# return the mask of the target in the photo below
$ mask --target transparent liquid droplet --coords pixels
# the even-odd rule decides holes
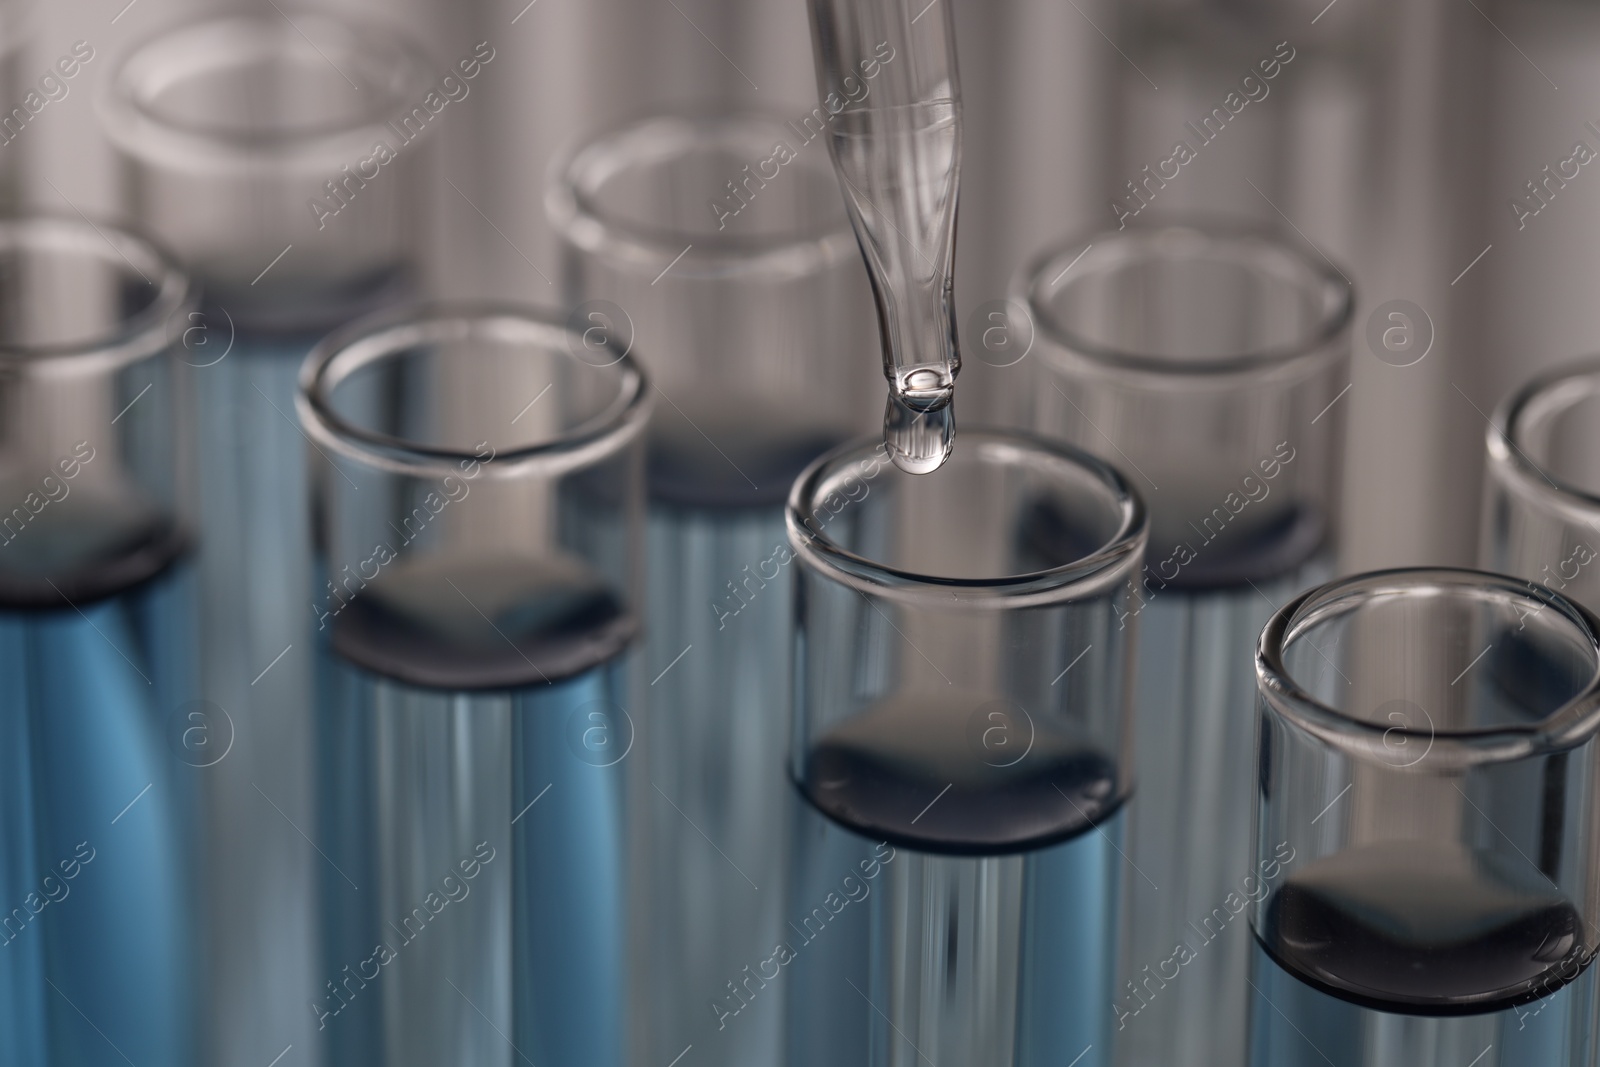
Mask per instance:
[[[953,390],[945,391],[942,398],[930,405],[921,400],[890,393],[885,410],[884,437],[890,457],[897,467],[910,474],[928,474],[938,469],[951,454],[954,439]]]

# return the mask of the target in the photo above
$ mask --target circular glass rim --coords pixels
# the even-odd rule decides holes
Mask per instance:
[[[1016,281],[1019,298],[1041,334],[1052,343],[1045,348],[1046,359],[1071,362],[1075,356],[1109,369],[1183,379],[1233,375],[1294,364],[1320,356],[1338,358],[1332,344],[1352,323],[1356,300],[1354,287],[1342,271],[1326,259],[1320,261],[1273,231],[1240,223],[1203,220],[1175,220],[1091,233],[1049,245],[1024,266]],[[1262,247],[1302,267],[1306,277],[1321,281],[1323,314],[1315,327],[1291,344],[1217,357],[1172,358],[1091,342],[1065,327],[1046,309],[1045,296],[1086,277],[1095,266],[1116,266],[1149,257],[1151,250],[1176,241],[1225,248],[1238,260],[1259,255]],[[1062,281],[1070,270],[1076,277]]]
[[[1143,500],[1127,480],[1110,464],[1076,447],[1022,431],[978,428],[963,430],[958,447],[973,449],[1003,448],[1010,453],[1005,462],[1021,466],[1029,455],[1071,465],[1085,471],[1108,492],[1116,512],[1116,531],[1094,551],[1068,563],[1040,571],[988,577],[960,578],[923,574],[882,564],[849,550],[810,525],[824,486],[868,462],[893,463],[881,454],[881,438],[868,436],[845,442],[813,461],[794,481],[784,512],[789,540],[797,554],[823,573],[852,587],[870,586],[876,594],[908,598],[930,595],[934,604],[947,607],[992,606],[995,600],[1013,607],[1060,603],[1095,595],[1140,564],[1148,533],[1148,517]],[[962,591],[976,595],[952,601],[947,594]],[[935,474],[908,477],[939,477]]]
[[[314,441],[368,466],[395,473],[429,475],[463,462],[483,462],[488,469],[521,475],[530,464],[553,476],[599,463],[641,436],[652,408],[647,377],[635,359],[606,340],[616,359],[600,370],[615,370],[618,388],[614,399],[589,419],[547,440],[495,453],[489,460],[474,452],[396,437],[355,424],[335,411],[331,392],[358,370],[428,344],[480,336],[560,353],[581,364],[571,345],[585,345],[584,339],[549,312],[514,303],[450,301],[402,305],[358,319],[324,338],[307,356],[300,370],[296,407],[302,424]]]
[[[670,112],[654,114],[616,126],[556,156],[549,167],[545,197],[546,215],[558,236],[588,254],[636,266],[640,271],[653,272],[670,263],[679,277],[720,276],[730,269],[786,277],[814,273],[841,262],[853,261],[858,254],[856,238],[842,205],[838,226],[791,230],[783,233],[712,238],[633,224],[606,214],[595,201],[593,191],[619,172],[640,162],[671,158],[731,141],[750,129],[788,130],[780,116],[760,111],[744,110],[730,113]]]
[[[0,344],[0,361],[11,363],[87,359],[121,366],[168,350],[190,325],[184,313],[199,306],[199,286],[172,254],[148,237],[109,223],[95,223],[86,218],[46,215],[0,218],[0,250],[35,251],[50,250],[81,254],[85,260],[96,260],[126,276],[129,269],[154,287],[155,293],[148,305],[120,319],[115,331],[70,342],[34,344]]]
[[[1495,412],[1486,431],[1486,443],[1491,469],[1501,473],[1530,495],[1552,497],[1557,508],[1573,514],[1577,521],[1593,522],[1600,507],[1600,495],[1565,481],[1531,458],[1523,444],[1525,428],[1529,419],[1540,414],[1539,405],[1556,406],[1561,399],[1557,394],[1567,389],[1600,396],[1600,356],[1591,356],[1538,375],[1526,382],[1506,399]]]
[[[103,127],[112,141],[128,154],[142,158],[189,154],[202,159],[282,162],[285,157],[319,159],[344,153],[387,125],[410,101],[419,106],[432,84],[427,57],[407,36],[381,22],[339,14],[299,10],[290,16],[243,13],[211,15],[170,26],[142,40],[123,55],[101,100]],[[149,104],[153,92],[198,71],[228,67],[216,54],[218,42],[255,36],[258,49],[280,41],[308,43],[321,54],[331,49],[351,54],[368,53],[372,66],[389,72],[384,84],[371,85],[372,99],[359,113],[343,120],[265,131],[177,121]]]
[[[1515,761],[1542,753],[1567,750],[1592,737],[1600,727],[1600,620],[1580,605],[1538,584],[1482,570],[1444,567],[1411,567],[1374,571],[1342,578],[1308,589],[1277,610],[1262,631],[1255,654],[1258,691],[1278,713],[1320,739],[1361,758],[1394,735],[1429,742],[1433,763],[1457,767]],[[1468,589],[1500,591],[1555,610],[1588,642],[1593,666],[1584,689],[1534,723],[1450,730],[1424,729],[1361,719],[1321,702],[1302,687],[1286,668],[1283,657],[1288,645],[1353,597],[1369,600],[1379,597],[1433,595]]]

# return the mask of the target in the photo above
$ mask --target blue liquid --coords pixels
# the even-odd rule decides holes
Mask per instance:
[[[987,696],[954,689],[891,695],[833,726],[807,749],[800,771],[800,787],[813,806],[863,835],[933,852],[990,856],[1015,851],[1037,851],[1057,842],[1075,838],[1116,812],[1126,798],[1113,763],[1068,724],[1052,715],[1038,723],[1026,754],[1009,763],[980,760],[974,756],[973,716],[993,704]]]
[[[0,816],[6,829],[0,851],[0,906],[7,921],[0,936],[0,1064],[194,1064],[201,1013],[197,1001],[192,856],[195,772],[172,748],[172,714],[193,696],[193,573],[180,564],[117,595],[56,610],[0,610]]]
[[[1538,1064],[1550,1067],[1589,1067],[1595,986],[1587,930],[1578,910],[1546,875],[1517,853],[1503,855],[1440,841],[1392,841],[1358,845],[1302,865],[1288,876],[1256,918],[1260,928],[1254,952],[1251,1062],[1259,1067],[1330,1062],[1336,1067],[1392,1063],[1423,1067]]]
[[[1311,986],[1281,966],[1253,939],[1250,1064],[1254,1067],[1448,1067],[1470,1064],[1474,1067],[1586,1067],[1592,1062],[1591,1014],[1596,993],[1595,968],[1591,965],[1574,981],[1539,1000],[1497,1012],[1453,1017],[1424,1016],[1374,1010],[1336,997]]]
[[[313,720],[315,624],[311,524],[310,448],[296,421],[295,398],[301,364],[315,343],[337,326],[408,295],[406,272],[392,265],[342,284],[298,277],[286,262],[243,291],[213,292],[203,316],[191,316],[179,356],[191,365],[199,546],[196,555],[201,607],[201,695],[228,717],[216,729],[231,746],[225,759],[205,768],[203,801],[208,817],[201,862],[206,893],[194,920],[206,942],[208,1056],[227,1063],[253,1060],[262,1050],[311,1045],[317,1032],[301,991],[319,980],[317,893],[319,857],[301,833],[316,819]]]
[[[206,940],[211,1055],[224,1060],[311,1043],[313,1033],[300,991],[317,979],[315,944],[316,854],[295,827],[308,828],[314,818],[312,759],[312,577],[307,446],[293,419],[297,375],[314,336],[262,337],[240,332],[226,356],[209,366],[229,342],[225,319],[212,312],[203,345],[191,332],[184,356],[197,366],[192,371],[198,501],[202,695],[229,717],[219,728],[232,744],[225,759],[204,769],[204,805],[210,814],[202,859],[206,895],[192,922]]]
[[[478,633],[469,614],[440,599],[428,611],[408,617],[384,587],[389,579],[406,591],[431,590],[426,567],[401,568],[374,582],[336,620],[333,643],[344,655],[327,657],[321,712],[321,883],[327,921],[320,983],[305,991],[332,1063],[382,1063],[389,1067],[462,1063],[578,1063],[622,1067],[631,1030],[625,1007],[629,871],[625,832],[633,732],[625,653],[567,674],[497,689],[433,689],[396,680],[392,673],[433,670],[425,659],[486,662],[485,675],[504,679],[514,663],[533,676],[549,650],[571,649],[571,619],[595,620],[603,604],[617,605],[598,585],[581,597],[571,585],[479,604],[495,623]],[[499,586],[520,591],[529,573],[542,582],[550,572],[506,569]],[[352,665],[384,666],[386,655],[408,657],[385,674]]]
[[[844,946],[833,936],[790,1009],[797,1015],[791,1041],[798,1063],[897,1064],[911,1057],[937,1062],[1033,1065],[1110,1062],[1109,1019],[1102,1010],[1114,980],[1123,797],[1115,766],[1061,720],[1042,722],[1025,757],[995,764],[975,757],[968,730],[989,697],[944,688],[891,694],[833,725],[813,742],[798,765],[798,788],[817,809],[848,829],[816,828],[816,815],[801,823],[791,930],[806,937],[806,915],[822,921],[842,898],[858,895],[863,925]],[[874,870],[861,851],[869,847],[883,866],[877,897],[859,886]],[[818,1033],[828,1033],[826,1047],[813,1047]]]
[[[1137,790],[1129,807],[1131,868],[1126,874],[1131,922],[1127,952],[1108,1011],[1116,1030],[1119,1063],[1125,1066],[1203,1067],[1241,1062],[1246,1053],[1251,940],[1242,901],[1257,886],[1256,844],[1251,834],[1255,804],[1255,644],[1272,613],[1295,594],[1321,580],[1329,568],[1322,558],[1304,559],[1322,540],[1320,520],[1299,514],[1244,545],[1207,544],[1196,534],[1197,556],[1168,584],[1151,578],[1171,550],[1150,552],[1155,562],[1143,572],[1145,603],[1139,614],[1136,737]]]
[[[650,782],[643,785],[653,878],[642,912],[649,959],[640,1002],[649,1016],[648,1059],[664,1065],[693,1044],[681,1067],[728,1067],[781,1062],[785,1023],[782,997],[766,996],[740,1014],[738,1026],[721,1026],[708,1005],[733,975],[782,936],[789,851],[786,832],[801,805],[787,776],[793,576],[781,503],[798,471],[833,442],[825,437],[780,439],[770,431],[718,436],[737,471],[689,426],[671,434],[671,413],[651,441],[651,506],[648,531],[648,616],[645,663],[652,726],[647,749]]]
[[[807,808],[799,817],[792,897],[784,937],[795,957],[780,969],[792,1019],[787,1051],[793,1067],[872,1067],[929,1062],[1059,1067],[1069,1063],[1099,1067],[1110,1062],[1111,1019],[1103,1007],[1114,976],[1124,819],[1121,811],[1065,842],[1028,852],[983,857],[932,853],[870,842]],[[722,1011],[772,995],[740,972],[728,975],[737,986],[719,990]],[[724,1020],[730,1030],[742,1024],[742,1010]],[[751,959],[755,976],[762,977],[762,961]]]

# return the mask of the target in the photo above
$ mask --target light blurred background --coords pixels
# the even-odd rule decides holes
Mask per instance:
[[[1252,104],[1142,213],[1227,212],[1297,231],[1352,276],[1360,293],[1353,378],[1345,547],[1347,568],[1474,560],[1484,417],[1515,382],[1550,363],[1600,348],[1600,308],[1587,291],[1600,257],[1600,180],[1582,171],[1521,227],[1509,201],[1583,140],[1600,149],[1586,121],[1600,121],[1600,6],[1569,0],[1209,0],[938,0],[954,4],[967,119],[956,291],[963,312],[1003,295],[1015,268],[1045,240],[1116,224],[1111,201],[1215,106],[1248,69],[1286,40],[1295,52],[1265,100]],[[387,3],[323,3],[309,8],[356,11],[405,26],[443,69],[487,40],[497,59],[439,126],[430,217],[430,283],[438,294],[503,296],[553,303],[557,253],[541,204],[547,161],[563,147],[624,120],[668,107],[757,108],[792,117],[809,110],[815,95],[808,23],[802,0],[403,0]],[[39,6],[26,33],[19,77],[27,83],[82,39],[96,52],[69,90],[0,150],[20,172],[21,197],[28,206],[109,215],[116,204],[110,150],[96,120],[96,98],[124,50],[188,15],[226,10],[303,11],[286,3],[196,4],[167,0],[82,0]],[[1435,334],[1426,358],[1407,368],[1381,363],[1365,345],[1366,319],[1380,303],[1406,299],[1425,311]],[[1012,419],[1025,371],[969,361],[962,380],[964,418]]]
[[[1550,0],[939,0],[954,6],[966,117],[956,293],[962,315],[1005,294],[1013,273],[1045,241],[1116,225],[1112,202],[1221,101],[1247,71],[1287,42],[1293,53],[1264,99],[1250,104],[1140,215],[1200,212],[1238,215],[1297,233],[1352,277],[1359,293],[1350,391],[1343,569],[1475,561],[1485,419],[1516,382],[1551,364],[1600,349],[1600,169],[1548,184],[1536,216],[1511,206],[1582,142],[1600,153],[1600,4]],[[505,297],[555,305],[558,253],[542,204],[548,161],[564,147],[621,121],[673,107],[762,110],[793,118],[811,109],[816,93],[804,0],[391,0],[309,5],[319,10],[351,10],[402,25],[426,48],[440,73],[486,41],[496,58],[438,124],[427,218],[428,284],[437,295]],[[65,97],[51,102],[0,150],[20,204],[54,212],[115,215],[117,173],[96,112],[106,81],[127,49],[186,17],[231,9],[295,15],[287,0],[226,5],[163,0],[42,2],[19,26],[7,111],[79,40],[94,50]],[[1029,379],[1027,362],[1002,369],[970,359],[960,382],[964,423],[1019,420]],[[1425,314],[1413,326],[1432,335],[1424,358],[1404,367],[1370,349],[1368,319],[1389,301],[1406,301]],[[263,1034],[313,1024],[306,1014],[261,1025]]]

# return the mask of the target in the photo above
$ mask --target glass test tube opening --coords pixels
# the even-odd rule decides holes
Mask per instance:
[[[1003,434],[977,431],[960,459],[952,458],[937,479],[918,478],[885,466],[884,449],[857,444],[830,453],[796,483],[787,514],[791,539],[800,560],[794,776],[813,804],[866,835],[950,851],[988,853],[1032,847],[1075,835],[1116,811],[1131,789],[1125,670],[1120,660],[1130,647],[1122,620],[1144,539],[1144,508],[1112,469],[1081,453]],[[1029,749],[1017,762],[990,753],[1010,745]],[[1060,673],[1081,652],[1087,668],[1075,677]],[[921,808],[948,786],[945,800],[924,814]]]
[[[1260,722],[1256,850],[1260,866],[1251,918],[1258,945],[1252,1063],[1359,1062],[1376,1047],[1419,1064],[1447,1063],[1461,1050],[1477,1056],[1492,1041],[1495,1063],[1586,1063],[1600,889],[1595,883],[1595,734],[1600,725],[1600,635],[1594,615],[1558,594],[1516,579],[1476,571],[1415,569],[1356,576],[1312,590],[1281,609],[1262,634],[1257,660]]]
[[[628,652],[636,632],[643,545],[643,434],[649,410],[645,378],[625,351],[595,348],[557,322],[515,306],[454,304],[395,310],[351,325],[319,345],[303,369],[299,416],[323,458],[316,477],[318,538],[324,577],[312,610],[331,653],[320,690],[321,825],[334,866],[324,872],[326,993],[313,1004],[334,1060],[422,1065],[456,1057],[501,1063],[508,1038],[532,1059],[620,1065],[624,1056],[628,789],[636,710]],[[440,998],[441,974],[462,995]]]
[[[123,161],[124,208],[174,248],[205,282],[208,300],[255,329],[322,329],[349,318],[351,305],[373,307],[378,295],[410,280],[396,277],[397,264],[410,263],[417,219],[420,140],[445,100],[424,59],[408,41],[381,25],[299,11],[292,22],[279,14],[219,16],[180,26],[136,47],[118,69],[104,104],[104,125]],[[463,72],[447,74],[451,99],[468,91]]]
[[[184,464],[188,449],[178,361],[171,355],[195,305],[195,286],[166,253],[129,232],[84,221],[34,216],[0,221],[0,738],[1,888],[14,903],[0,934],[0,1061],[47,1064],[94,1061],[110,1043],[143,1062],[193,1064],[203,1017],[195,1005],[193,911],[193,773],[172,743],[194,698],[190,569],[182,565],[193,542]],[[47,902],[71,899],[71,915],[45,914]]]
[[[509,688],[571,675],[610,657],[632,640],[641,574],[634,443],[649,417],[643,376],[623,351],[594,348],[580,336],[512,306],[460,306],[398,310],[332,334],[305,363],[299,402],[302,421],[328,460],[318,479],[320,546],[328,565],[323,621],[339,654],[372,670],[419,685],[451,689]]]
[[[1240,570],[1257,579],[1292,569],[1325,545],[1337,518],[1338,464],[1342,422],[1325,409],[1342,387],[1354,293],[1341,272],[1268,234],[1240,229],[1174,225],[1105,233],[1052,246],[1019,276],[1018,295],[1040,336],[1044,379],[1037,402],[1040,428],[1123,464],[1150,501],[1152,565],[1164,580],[1199,586],[1234,584]],[[1197,558],[1184,563],[1179,545],[1188,545]],[[1259,483],[1274,479],[1266,494]]]
[[[628,348],[637,337],[656,389],[669,401],[656,412],[650,431],[651,498],[691,506],[781,503],[795,475],[817,455],[870,424],[863,384],[871,382],[870,315],[861,266],[825,153],[811,146],[824,125],[810,114],[793,123],[762,115],[687,116],[651,117],[598,138],[554,165],[547,197],[548,214],[567,245],[563,284],[575,304],[568,323],[592,341]]]
[[[882,443],[854,442],[818,460],[795,485],[786,516],[797,562],[793,777],[807,800],[844,830],[802,831],[798,892],[809,892],[807,878],[850,859],[848,840],[892,842],[887,911],[873,910],[860,941],[810,951],[805,967],[818,973],[796,984],[792,1054],[804,1064],[888,1053],[903,1040],[938,1061],[1042,1063],[1091,1043],[1104,1055],[1115,945],[1118,814],[1131,788],[1132,585],[1146,537],[1143,505],[1114,470],[1083,452],[1023,435],[976,430],[936,475],[918,477],[893,466]],[[894,1035],[875,1026],[844,979],[893,1017]]]
[[[1593,609],[1600,608],[1600,568],[1594,567],[1600,535],[1600,446],[1596,428],[1600,423],[1600,360],[1585,360],[1533,379],[1509,398],[1496,413],[1487,434],[1486,494],[1480,558],[1492,569],[1536,581]]]

